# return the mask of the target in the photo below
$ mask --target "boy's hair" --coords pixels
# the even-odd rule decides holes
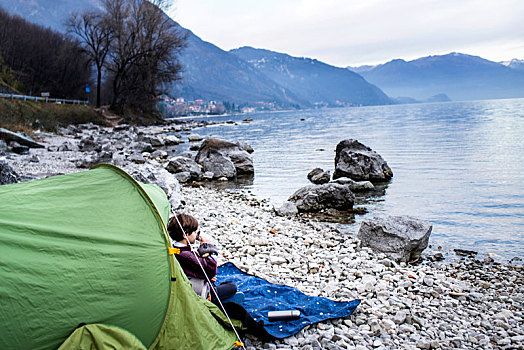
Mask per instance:
[[[168,223],[167,228],[169,234],[171,238],[175,241],[181,241],[185,238],[183,232],[180,227],[180,224],[188,237],[190,235],[198,229],[198,221],[192,216],[184,213],[180,213],[175,216],[171,217]],[[178,222],[176,221],[178,217]]]

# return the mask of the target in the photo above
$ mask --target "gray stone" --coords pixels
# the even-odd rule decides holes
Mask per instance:
[[[101,146],[97,143],[92,135],[88,135],[90,136],[83,136],[78,145],[79,150],[83,152],[88,152],[97,151],[97,152],[101,150]]]
[[[371,248],[375,251],[383,253],[396,262],[407,262],[419,257],[422,251],[427,247],[430,234],[431,234],[432,226],[425,222],[408,216],[391,216],[386,218],[376,217],[365,220],[361,225],[358,235],[362,245]]]
[[[212,180],[214,177],[214,173],[210,171],[206,171],[208,172],[203,172],[205,173],[201,176],[205,179],[208,180]]]
[[[192,134],[188,136],[188,140],[191,142],[195,142],[203,140],[203,137],[201,135],[197,134]]]
[[[374,186],[370,181],[358,181],[360,182],[356,182],[349,184],[348,183],[349,188],[354,192],[362,192],[367,191],[374,190],[375,187]]]
[[[175,210],[180,207],[183,201],[180,185],[175,176],[164,169],[159,167],[155,167],[149,164],[131,164],[123,169],[130,174],[136,180],[143,183],[151,183],[156,185],[163,189],[167,196],[171,205],[171,209]]]
[[[139,153],[133,153],[127,157],[127,160],[134,163],[142,164],[146,162],[146,161],[143,155]]]
[[[0,161],[0,185],[16,183],[20,181],[20,177],[19,176],[6,162]]]
[[[241,148],[249,153],[253,153],[254,151],[254,150],[247,142],[243,141],[239,141],[238,143],[237,141],[237,145]]]
[[[308,173],[307,177],[312,183],[317,184],[324,184],[329,182],[331,177],[330,172],[328,171],[324,171],[324,170],[320,168],[316,168],[314,169]]]
[[[133,142],[132,144],[131,142],[130,148],[141,153],[142,152],[153,152],[154,150],[153,146],[149,143],[145,142]]]
[[[157,150],[152,153],[153,158],[154,157],[164,159],[168,157],[168,153],[166,151],[162,150]]]
[[[308,185],[296,191],[288,200],[289,201],[294,202],[297,208],[301,212],[315,212],[323,209],[332,208],[341,210],[353,208],[355,197],[351,190],[346,186],[334,183],[327,183],[329,184],[315,185]]]
[[[330,182],[341,184],[344,185],[348,185],[356,183],[355,182],[355,181],[347,177],[342,177],[334,179]]]
[[[190,172],[186,172],[188,171],[184,172],[179,172],[175,174],[176,179],[181,183],[186,183],[190,181],[191,181],[192,176],[191,176]]]
[[[237,175],[241,176],[242,175],[252,176],[254,173],[254,168],[251,156],[237,145],[226,141],[215,139],[207,139],[202,144],[196,156],[195,160],[204,167],[204,171],[209,171],[213,172],[216,178],[221,177],[233,178]]]
[[[282,216],[293,216],[297,214],[298,210],[296,206],[293,202],[287,201],[282,204],[282,205],[278,207],[274,207],[274,209],[277,215]]]
[[[337,146],[336,150],[334,179],[342,177],[348,177],[354,180],[359,181],[367,180],[372,182],[379,181],[387,181],[393,177],[393,173],[387,164],[380,155],[375,152],[370,148],[362,144],[356,140],[348,139],[340,142]]]
[[[177,145],[180,143],[180,139],[173,135],[167,135],[164,139],[164,144],[168,146]]]
[[[168,163],[165,169],[172,173],[177,173],[186,172],[190,174],[190,178],[195,179],[200,179],[202,176],[202,171],[200,167],[193,159],[180,156],[170,158]]]
[[[66,141],[59,146],[58,145],[57,151],[63,152],[66,151],[77,151],[78,149],[78,147],[70,142],[68,141]]]
[[[196,155],[192,152],[188,151],[184,151],[177,155],[179,156],[189,158],[194,160],[195,156]]]
[[[90,168],[100,162],[100,158],[98,154],[99,153],[93,152],[85,155],[84,155],[82,159],[78,160],[74,163],[77,168]]]

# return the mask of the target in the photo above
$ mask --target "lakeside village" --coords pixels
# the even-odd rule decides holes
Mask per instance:
[[[218,115],[234,113],[252,113],[258,111],[269,111],[281,109],[275,102],[256,102],[253,106],[243,105],[236,105],[235,103],[214,101],[206,101],[202,99],[198,99],[191,101],[187,101],[181,97],[174,99],[166,95],[162,95],[158,104],[158,108],[165,117],[172,117],[198,115]]]
[[[202,99],[198,99],[190,101],[186,101],[183,97],[172,98],[167,95],[161,95],[159,98],[158,108],[165,117],[175,117],[201,115],[215,115],[244,113],[252,113],[260,111],[272,111],[285,109],[282,106],[274,102],[270,102],[258,101],[251,105],[245,104],[237,104],[229,102],[221,102],[212,100],[206,101]],[[339,101],[337,100],[333,106],[336,107],[359,107],[363,105],[355,104]],[[314,102],[314,109],[330,107],[330,104],[326,102]]]

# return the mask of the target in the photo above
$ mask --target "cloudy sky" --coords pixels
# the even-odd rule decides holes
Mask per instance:
[[[176,0],[170,13],[171,17],[203,39],[227,50],[243,46],[249,46],[287,53],[291,55],[315,58],[333,65],[341,66],[383,63],[395,58],[412,59],[424,56],[458,52],[476,55],[495,61],[508,60],[514,58],[524,59],[524,0]]]

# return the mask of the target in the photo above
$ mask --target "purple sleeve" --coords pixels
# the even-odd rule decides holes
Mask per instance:
[[[210,256],[203,258],[192,252],[188,250],[182,250],[180,253],[175,255],[182,268],[188,277],[192,277],[206,279],[198,262],[199,260],[204,270],[209,278],[213,278],[217,272],[217,263],[215,259]]]

